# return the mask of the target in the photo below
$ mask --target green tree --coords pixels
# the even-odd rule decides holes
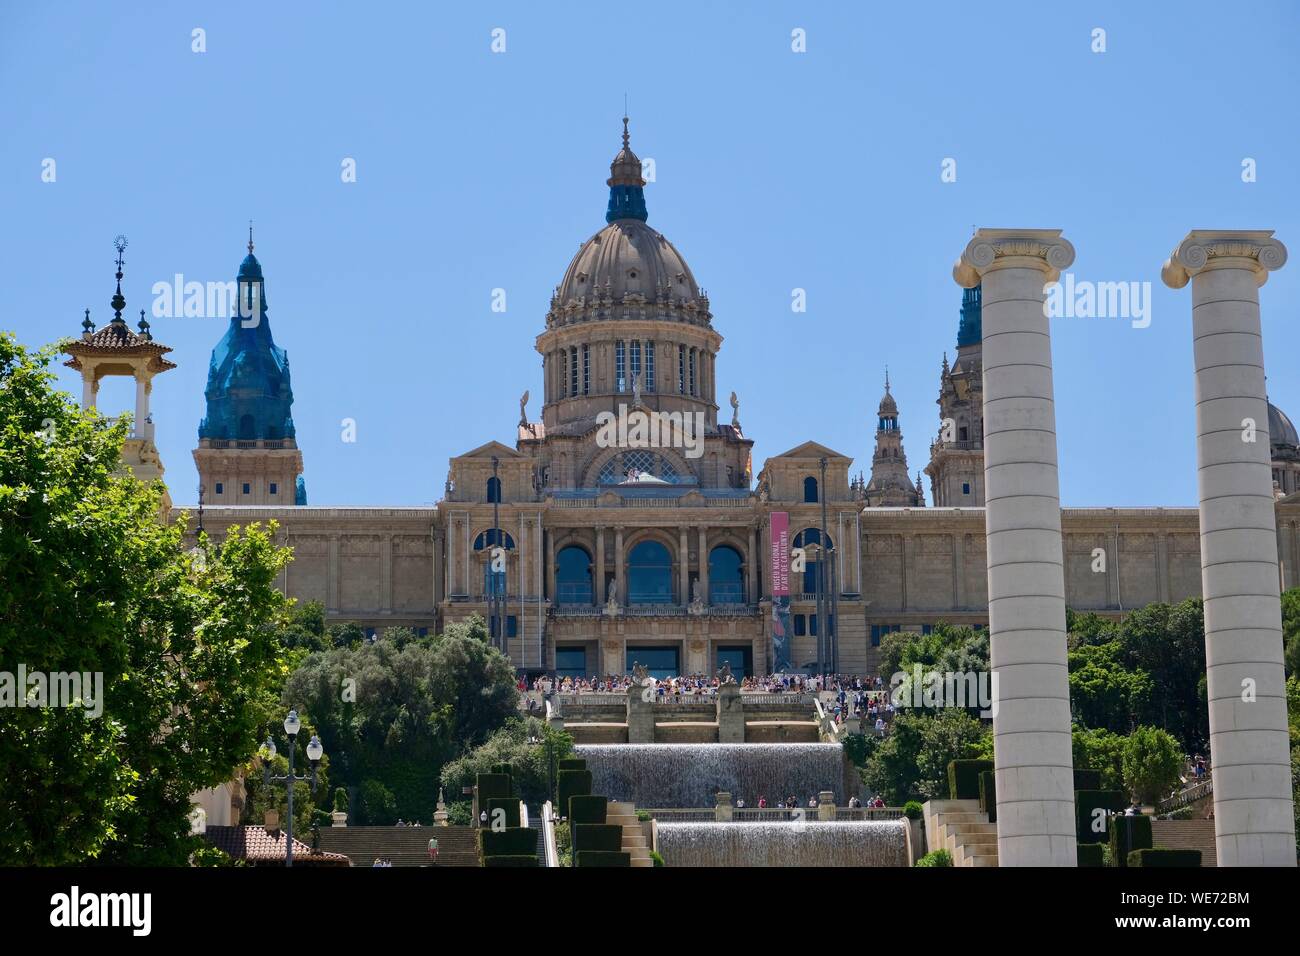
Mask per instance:
[[[1076,724],[1072,729],[1072,746],[1073,766],[1077,769],[1094,769],[1102,771],[1101,788],[1111,790],[1124,790],[1123,763],[1124,744],[1126,739],[1123,735],[1101,728],[1085,728]]]
[[[1071,707],[1076,720],[1086,726],[1126,733],[1134,726],[1139,716],[1148,712],[1153,691],[1153,682],[1149,674],[1139,669],[1126,668],[1122,662],[1123,650],[1118,642],[1101,644],[1085,644],[1068,653],[1069,682]]]
[[[504,763],[511,765],[513,778],[521,798],[530,805],[538,806],[554,795],[548,794],[549,774],[547,744],[558,771],[558,761],[572,754],[573,744],[569,734],[552,728],[544,722],[531,717],[512,719],[490,736],[485,742],[443,767],[441,779],[443,789],[448,796],[459,795],[463,788],[474,785],[477,774],[490,772],[493,766]]]
[[[332,756],[334,781],[355,789],[372,780],[392,795],[391,814],[388,801],[361,797],[360,815],[372,821],[389,816],[429,822],[436,802],[442,765],[485,740],[518,711],[513,669],[506,657],[486,643],[481,619],[474,618],[464,624],[452,624],[438,637],[418,640],[408,628],[390,628],[376,639],[307,656],[285,686],[280,708],[296,707],[313,717],[327,753]]]
[[[1281,594],[1284,643],[1284,656],[1287,677],[1300,676],[1300,588],[1290,588]]]
[[[960,707],[933,711],[902,711],[894,717],[888,734],[867,757],[860,776],[871,791],[878,793],[892,806],[900,806],[909,799],[944,799],[947,795],[947,764],[954,759],[983,757],[988,753],[989,728]]]
[[[1173,736],[1160,728],[1144,726],[1135,729],[1124,742],[1123,759],[1123,773],[1125,786],[1142,804],[1152,804],[1169,793],[1178,781],[1183,762],[1183,755],[1178,742]]]
[[[0,671],[102,674],[103,712],[97,719],[78,707],[0,708],[0,864],[53,865],[100,861],[121,864],[184,864],[199,842],[189,835],[190,794],[223,782],[256,751],[260,716],[256,703],[283,677],[284,651],[278,638],[286,603],[274,584],[290,554],[273,544],[273,530],[234,528],[219,546],[205,541],[201,563],[183,548],[183,523],[161,523],[161,484],[146,485],[121,472],[121,449],[131,421],[126,415],[114,422],[78,408],[69,395],[55,390],[49,367],[57,349],[29,353],[9,334],[0,332],[0,581]]]
[[[1127,669],[1144,672],[1152,678],[1153,688],[1147,707],[1135,718],[1141,723],[1160,727],[1171,733],[1188,753],[1205,749],[1208,744],[1208,709],[1204,686],[1206,669],[1203,604],[1201,599],[1195,597],[1177,605],[1153,604],[1132,612],[1123,621],[1118,635],[1123,652],[1119,662]]]

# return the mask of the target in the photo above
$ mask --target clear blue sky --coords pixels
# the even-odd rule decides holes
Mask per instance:
[[[233,279],[253,218],[275,340],[291,355],[297,430],[312,504],[419,504],[440,498],[449,458],[493,439],[513,445],[519,394],[529,388],[536,417],[542,395],[540,358],[533,348],[551,293],[580,242],[603,225],[608,164],[618,147],[624,93],[629,97],[634,149],[657,162],[657,181],[646,189],[651,224],[672,239],[709,293],[720,333],[719,396],[737,390],[756,462],[812,438],[850,455],[868,472],[884,365],[889,364],[912,470],[925,466],[943,350],[954,350],[960,292],[949,274],[974,225],[1060,227],[1077,248],[1077,279],[1152,282],[1152,326],[1140,331],[1121,319],[1053,321],[1063,502],[1074,506],[1196,503],[1189,289],[1174,293],[1159,282],[1159,265],[1189,228],[1274,228],[1296,259],[1261,290],[1272,401],[1300,419],[1300,176],[1298,6],[1286,2],[1142,4],[655,3],[469,4],[115,3],[22,4],[5,0],[0,15],[0,260],[6,273],[2,326],[32,346],[77,333],[85,306],[100,325],[111,317],[113,236],[129,236],[124,291],[131,317],[151,304],[150,286],[179,272],[196,281]],[[154,322],[179,367],[156,380],[153,409],[168,480],[177,503],[194,501],[194,448],[209,355],[226,321],[182,318]],[[129,409],[132,390],[124,380],[101,395]],[[340,182],[342,158],[356,158],[358,183]],[[939,181],[943,158],[957,159],[957,183]],[[1107,30],[1107,53],[1090,52],[1092,28]],[[340,441],[342,418],[357,419],[357,443]],[[807,289],[808,312],[790,312],[794,287]],[[1257,160],[1258,182],[1241,182],[1242,158]],[[506,289],[508,312],[491,312],[491,289]],[[207,53],[191,53],[192,28],[206,29]],[[792,29],[806,29],[807,53],[791,53]],[[508,52],[492,54],[490,32],[504,28]],[[41,161],[57,160],[57,183],[41,182]]]

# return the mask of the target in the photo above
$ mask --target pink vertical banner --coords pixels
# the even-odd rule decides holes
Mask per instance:
[[[771,593],[774,598],[790,595],[789,582],[790,548],[788,512],[772,512],[770,516],[770,547],[769,566],[771,570]]]

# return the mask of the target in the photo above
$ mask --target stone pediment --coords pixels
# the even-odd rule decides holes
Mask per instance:
[[[523,455],[499,442],[494,440],[461,455],[457,456],[455,460],[474,459],[489,459],[495,456],[502,459],[528,460],[528,456]]]
[[[808,441],[774,457],[768,460],[787,459],[819,459],[823,457],[830,459],[839,459],[845,461],[851,461],[850,457],[846,456],[815,441]]]

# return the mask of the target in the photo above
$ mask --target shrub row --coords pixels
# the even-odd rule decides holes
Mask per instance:
[[[987,814],[989,822],[993,823],[997,821],[996,801],[995,773],[990,769],[979,773],[979,793],[980,809]]]
[[[1119,815],[1110,817],[1109,833],[1111,857],[1116,866],[1123,867],[1128,865],[1129,855],[1135,851],[1153,848],[1151,818],[1146,816],[1139,815],[1131,816]]]
[[[589,850],[577,851],[576,866],[581,867],[630,867],[630,854],[625,852]]]

